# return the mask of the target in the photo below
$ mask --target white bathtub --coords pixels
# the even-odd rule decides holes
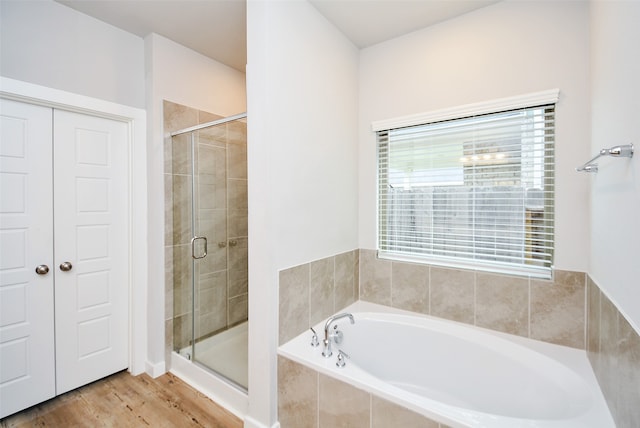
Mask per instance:
[[[497,428],[536,427],[615,427],[594,376],[584,351],[532,340],[426,316],[422,316],[365,302],[358,302],[344,310],[354,315],[355,324],[351,325],[346,317],[335,323],[344,334],[344,341],[339,345],[333,344],[333,357],[322,357],[322,344],[315,348],[310,346],[311,332],[305,332],[279,348],[280,355],[419,413],[433,420],[455,427],[493,427]],[[335,367],[338,348],[350,356],[343,368]],[[322,342],[324,322],[314,326]]]

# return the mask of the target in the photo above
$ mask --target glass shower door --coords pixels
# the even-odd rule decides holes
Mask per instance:
[[[207,367],[243,388],[247,389],[247,279],[248,275],[247,250],[246,142],[246,122],[234,121],[213,126],[194,132],[192,138],[193,179],[192,184],[192,219],[193,235],[192,239],[193,321],[193,361]]]
[[[170,243],[166,256],[171,265],[166,271],[173,277],[166,282],[172,283],[172,295],[171,340],[173,351],[197,365],[205,368],[223,380],[241,389],[247,390],[248,299],[247,160],[246,112],[232,117],[220,119],[172,132],[167,159],[171,163],[165,166],[165,181],[168,200],[166,218],[172,223],[165,240]],[[192,119],[192,109],[181,106],[174,111]],[[196,118],[211,117],[211,113],[195,111]]]

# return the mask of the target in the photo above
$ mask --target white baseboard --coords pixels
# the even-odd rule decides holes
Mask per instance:
[[[166,373],[166,366],[164,361],[159,363],[155,363],[155,364],[148,361],[145,364],[145,372],[150,376],[153,378],[156,378]]]
[[[244,428],[280,428],[280,426],[279,422],[274,423],[272,426],[265,425],[248,416],[244,418]]]

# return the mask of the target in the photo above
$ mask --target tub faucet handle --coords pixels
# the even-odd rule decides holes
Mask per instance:
[[[317,334],[313,327],[310,327],[310,329],[313,333],[311,340],[311,345],[312,347],[316,347],[319,346],[319,343]]]
[[[348,358],[350,358],[348,354],[347,354],[343,351],[339,349],[336,363],[336,366],[340,368],[344,367],[346,363],[345,362],[345,357]]]
[[[325,324],[324,331],[323,349],[322,356],[328,358],[332,355],[331,344],[331,340],[337,341],[335,343],[340,343],[343,337],[342,333],[336,330],[335,325],[334,327],[335,333],[331,334],[330,329],[331,325],[336,321],[343,318],[348,318],[353,325],[355,322],[353,315],[349,313],[341,313],[328,318]]]

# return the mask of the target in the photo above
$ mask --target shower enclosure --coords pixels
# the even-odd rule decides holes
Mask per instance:
[[[173,278],[173,350],[194,363],[204,367],[243,390],[247,389],[247,348],[248,296],[246,114],[237,115],[171,133],[172,164]]]

